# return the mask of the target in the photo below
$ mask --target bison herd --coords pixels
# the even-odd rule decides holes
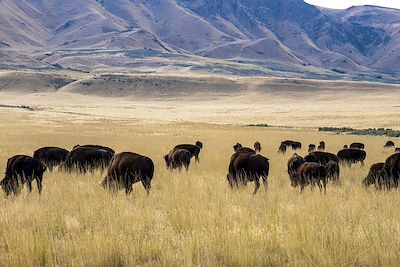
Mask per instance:
[[[149,157],[129,152],[116,153],[113,149],[104,146],[94,145],[76,145],[71,151],[56,147],[44,147],[34,151],[33,156],[19,155],[10,158],[7,162],[5,176],[0,184],[6,195],[18,195],[25,183],[30,193],[32,189],[32,182],[36,180],[39,194],[42,190],[43,173],[47,170],[51,171],[58,166],[60,171],[85,173],[97,170],[106,170],[107,174],[102,183],[103,187],[113,192],[124,189],[127,195],[133,191],[133,184],[141,182],[146,192],[150,192],[152,179],[154,174],[154,163]],[[293,187],[300,187],[301,192],[309,185],[313,188],[317,185],[321,191],[326,192],[327,183],[338,184],[340,175],[340,166],[350,166],[359,162],[362,168],[367,155],[363,143],[353,143],[349,146],[345,145],[337,154],[326,152],[325,142],[321,141],[318,146],[314,144],[308,145],[308,154],[303,157],[296,153],[288,160],[287,167],[288,176]],[[230,159],[227,177],[228,184],[233,189],[237,189],[251,182],[255,183],[254,195],[260,187],[260,179],[267,190],[270,165],[269,159],[259,154],[262,149],[260,142],[254,142],[254,148],[244,147],[239,143],[233,146],[234,152]],[[377,163],[372,165],[367,176],[363,180],[362,185],[367,186],[373,185],[379,190],[387,190],[399,188],[400,172],[400,151],[391,140],[383,146],[387,149],[395,149],[396,153],[387,158],[385,162]],[[192,157],[199,164],[199,155],[203,147],[202,142],[198,141],[194,144],[181,144],[174,147],[164,157],[167,169],[172,170],[185,168],[188,172]],[[285,154],[288,149],[297,150],[302,149],[302,144],[297,141],[286,140],[280,143],[278,152]]]

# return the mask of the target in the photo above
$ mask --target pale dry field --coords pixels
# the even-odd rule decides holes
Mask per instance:
[[[266,128],[250,128],[237,125],[190,122],[161,122],[118,118],[94,117],[76,114],[52,115],[46,113],[3,109],[0,113],[0,170],[4,170],[7,158],[16,154],[32,154],[35,149],[48,144],[70,148],[76,144],[100,144],[110,146],[118,152],[133,151],[152,157],[156,170],[149,197],[140,184],[135,185],[133,194],[127,198],[122,191],[115,197],[98,186],[105,174],[80,175],[55,172],[45,174],[43,195],[39,197],[36,190],[30,195],[24,190],[19,198],[9,199],[0,196],[0,266],[191,266],[195,265],[214,266],[397,266],[400,261],[400,225],[399,192],[376,192],[373,188],[366,190],[360,184],[370,164],[382,161],[392,153],[382,150],[387,138],[332,135],[304,129]],[[291,186],[286,171],[286,164],[291,152],[283,156],[277,153],[279,142],[285,139],[295,139],[307,144],[325,140],[328,151],[337,152],[343,145],[356,141],[365,142],[368,155],[365,168],[356,167],[342,169],[341,184],[337,186],[328,185],[327,195],[308,189],[302,194]],[[263,146],[262,154],[270,159],[271,168],[268,191],[260,190],[256,196],[252,196],[253,184],[238,192],[231,192],[226,180],[227,168],[233,145],[237,142],[251,146],[257,139]],[[199,139],[204,143],[200,165],[192,164],[188,173],[166,171],[162,156],[177,143],[194,142]],[[351,122],[357,123],[357,115]],[[304,148],[299,154],[307,154]]]

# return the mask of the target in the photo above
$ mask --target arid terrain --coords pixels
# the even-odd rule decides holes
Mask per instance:
[[[358,128],[381,127],[400,129],[400,88],[394,85],[263,78],[244,78],[189,75],[104,75],[2,72],[0,76],[0,169],[4,171],[7,158],[17,154],[31,155],[38,147],[52,145],[70,149],[77,144],[100,144],[110,146],[118,152],[133,151],[153,158],[156,170],[149,197],[141,184],[135,184],[133,195],[126,197],[123,191],[113,196],[99,185],[106,174],[98,172],[84,175],[59,172],[45,173],[43,194],[39,196],[36,189],[29,195],[25,188],[19,198],[0,197],[0,266],[130,266],[134,265],[161,266],[226,265],[233,266],[362,266],[371,265],[396,266],[400,260],[398,245],[400,241],[399,191],[378,192],[373,188],[366,189],[360,185],[371,164],[384,161],[394,151],[382,148],[388,138],[329,134],[318,132],[316,126],[346,126]],[[280,142],[286,139],[300,140],[304,146],[324,140],[328,150],[335,153],[345,145],[357,141],[365,143],[367,154],[366,166],[362,168],[358,164],[351,168],[342,168],[340,185],[328,184],[327,195],[308,188],[301,194],[299,188],[292,188],[287,173],[286,164],[293,151],[283,155],[277,153]],[[257,140],[264,146],[261,154],[270,159],[269,190],[262,189],[252,197],[253,184],[238,192],[231,191],[226,180],[228,164],[236,141],[250,147]],[[199,164],[192,164],[188,172],[166,171],[163,156],[177,143],[193,143],[200,139],[204,144]],[[246,127],[249,123],[266,123],[276,127],[269,128]],[[307,154],[305,146],[298,154]],[[395,143],[399,146],[400,140],[394,138]]]

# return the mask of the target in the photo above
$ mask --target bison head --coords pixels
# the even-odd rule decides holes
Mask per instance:
[[[199,147],[201,150],[203,147],[203,143],[199,141],[197,141],[195,145]]]

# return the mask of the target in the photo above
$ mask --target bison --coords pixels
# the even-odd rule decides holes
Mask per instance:
[[[351,165],[357,163],[357,162],[361,162],[361,167],[364,166],[364,161],[366,157],[366,152],[363,150],[352,148],[348,149],[344,149],[338,152],[337,155],[341,163],[348,165],[351,167]]]
[[[153,162],[150,158],[135,153],[127,152],[122,152],[114,156],[108,168],[107,175],[102,183],[103,188],[115,191],[121,189],[125,189],[125,193],[128,195],[132,192],[134,183],[141,182],[145,189],[148,195],[151,188],[151,181],[153,177],[154,173],[154,166]]]
[[[280,145],[278,152],[279,153],[285,154],[287,149],[287,147],[285,143],[283,141]]]
[[[18,155],[8,159],[6,168],[5,177],[0,183],[3,190],[8,197],[11,194],[18,195],[22,187],[26,182],[30,193],[32,190],[32,181],[36,179],[37,186],[40,195],[42,191],[42,185],[43,175],[46,170],[46,166],[41,162],[37,159],[24,155]]]
[[[258,141],[254,143],[254,149],[256,153],[259,152],[261,152],[262,147],[261,146],[260,141],[259,143]]]
[[[395,153],[386,159],[382,173],[380,179],[384,181],[383,184],[384,182],[385,188],[389,190],[393,188],[398,188],[399,184],[400,174],[400,153]]]
[[[113,150],[111,149],[105,149],[105,147],[97,146],[76,146],[67,156],[66,160],[61,166],[62,170],[70,172],[75,170],[80,172],[85,173],[89,171],[93,171],[97,169],[104,170],[109,164],[114,155]]]
[[[344,145],[343,148],[344,149],[348,149],[349,148],[348,145]]]
[[[395,147],[395,145],[393,141],[387,141],[385,145],[384,144],[384,148],[390,148]]]
[[[256,151],[252,149],[247,147],[243,147],[240,143],[237,143],[237,144],[233,146],[234,151],[235,153],[240,152],[252,153],[255,154],[256,152]]]
[[[112,149],[108,147],[99,145],[75,145],[73,148],[73,150],[79,147],[82,148],[90,148],[95,149],[108,151],[110,154],[114,155],[115,153],[116,152]]]
[[[291,147],[293,150],[297,150],[302,148],[302,144],[300,142],[294,141],[291,146]]]
[[[290,178],[291,182],[291,184],[293,187],[297,187],[300,183],[300,179],[298,173],[298,171],[301,165],[305,162],[303,158],[296,153],[294,153],[294,155],[289,159],[288,164],[288,174]]]
[[[325,142],[323,141],[321,141],[318,147],[318,150],[321,151],[325,151],[326,147],[325,146]]]
[[[384,176],[382,174],[383,169],[384,171],[384,167],[385,163],[376,163],[371,166],[368,174],[363,180],[362,184],[366,187],[370,186],[370,185],[374,184],[377,189],[381,190],[384,185],[383,180]]]
[[[353,143],[350,145],[350,149],[357,149],[364,150],[365,146],[363,143],[361,143],[355,142],[357,143]]]
[[[188,171],[192,155],[188,150],[184,149],[177,149],[175,148],[172,150],[166,155],[164,157],[167,167],[167,169],[176,169],[178,168],[180,172],[183,166],[184,168],[185,166],[186,171]]]
[[[308,153],[310,153],[316,150],[316,145],[314,144],[309,144],[308,149]]]
[[[298,173],[300,180],[300,185],[301,191],[302,193],[304,189],[307,185],[311,184],[312,188],[314,188],[316,183],[322,192],[322,188],[326,193],[327,174],[325,166],[322,165],[318,163],[312,162],[306,162],[300,166]]]
[[[334,154],[328,152],[318,151],[314,151],[309,154],[304,158],[306,162],[313,162],[325,165],[330,161],[332,160],[338,163],[339,163],[339,158]]]
[[[198,162],[199,162],[199,155],[201,150],[203,146],[203,145],[199,140],[198,142],[197,140],[196,145],[188,144],[181,144],[174,147],[173,149],[184,149],[190,152],[191,153],[191,157],[195,157],[195,161]]]
[[[59,165],[65,161],[69,152],[68,150],[62,148],[56,147],[45,147],[38,149],[34,152],[33,157],[37,159],[47,166],[49,171],[52,171],[54,167],[58,166]]]
[[[238,152],[232,155],[229,167],[227,178],[229,184],[233,189],[234,187],[238,188],[240,184],[245,185],[250,181],[255,181],[255,189],[253,194],[256,194],[260,186],[259,178],[262,179],[266,190],[268,185],[267,179],[269,174],[269,163],[268,158],[262,156],[258,154],[242,152]]]
[[[333,183],[337,183],[339,180],[340,173],[340,169],[339,165],[336,161],[332,160],[330,160],[325,166],[327,174],[327,179],[333,180],[332,181]]]

